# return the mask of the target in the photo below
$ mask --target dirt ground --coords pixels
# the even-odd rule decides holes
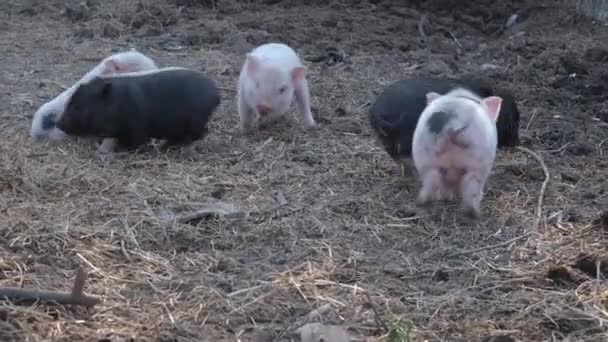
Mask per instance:
[[[295,329],[310,321],[342,325],[358,341],[608,341],[608,253],[605,236],[608,225],[608,177],[606,153],[608,136],[608,28],[578,17],[560,1],[350,1],[274,0],[260,1],[116,0],[77,2],[46,0],[5,0],[0,6],[0,228],[0,285],[70,291],[78,266],[90,272],[85,291],[104,300],[93,308],[2,302],[0,313],[0,341],[289,341]],[[413,204],[420,184],[413,176],[396,177],[393,163],[373,137],[365,114],[371,101],[388,83],[416,75],[457,75],[480,74],[515,95],[522,115],[522,146],[532,150],[500,150],[482,209],[485,217],[476,225],[460,220],[461,209],[453,202],[424,212]],[[223,104],[210,123],[210,135],[197,145],[196,158],[188,159],[178,152],[100,155],[89,140],[77,139],[56,143],[30,141],[29,130],[34,112],[111,53],[135,47],[163,66],[184,66],[206,71],[222,86]],[[270,40],[289,43],[307,62],[314,115],[321,126],[317,131],[305,132],[296,111],[275,127],[246,138],[237,134],[236,81],[246,51]],[[188,221],[184,216],[221,201],[246,215],[209,215]],[[515,11],[520,19],[509,31],[500,29]]]

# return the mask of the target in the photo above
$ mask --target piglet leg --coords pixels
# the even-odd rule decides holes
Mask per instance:
[[[436,200],[440,198],[440,193],[442,185],[442,181],[440,172],[436,169],[431,169],[422,175],[422,187],[418,196],[417,201],[419,205],[424,206],[428,206],[432,200]]]
[[[128,135],[124,135],[120,136],[117,140],[119,145],[127,149],[132,150],[137,150],[140,146],[148,143],[150,139],[147,135],[143,127],[141,127],[140,120],[136,115],[127,119],[128,124],[127,129]]]
[[[102,142],[98,147],[98,150],[103,153],[109,153],[114,152],[118,143],[117,139],[113,138],[104,138]]]
[[[465,215],[469,218],[474,219],[478,219],[481,215],[480,208],[480,204],[482,199],[483,193],[483,183],[479,176],[469,172],[467,172],[463,177],[461,183],[461,193],[462,203],[465,209]]]
[[[313,128],[317,125],[313,117],[310,106],[310,98],[308,84],[306,79],[303,79],[295,84],[295,95],[297,104],[306,128]]]
[[[242,88],[239,88],[238,97],[238,111],[240,119],[240,129],[241,133],[245,133],[251,130],[253,122],[254,117],[254,113],[252,109],[248,105],[245,100]]]

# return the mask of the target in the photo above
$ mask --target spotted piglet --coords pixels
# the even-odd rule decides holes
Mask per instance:
[[[502,102],[502,98],[495,96],[483,98],[464,88],[456,88],[444,95],[433,92],[426,93],[427,104],[418,122],[414,133],[412,151],[414,164],[423,184],[418,197],[419,204],[428,205],[432,201],[459,195],[469,218],[476,219],[480,217],[480,205],[485,184],[491,172],[495,158],[497,146],[497,134],[496,125]]]
[[[67,103],[80,84],[88,82],[97,76],[104,77],[111,75],[157,69],[155,62],[148,57],[134,49],[121,52],[112,55],[105,58],[98,64],[70,87],[54,98],[41,106],[34,115],[31,128],[31,137],[35,140],[49,139],[59,141],[65,138],[66,134],[56,126],[56,123],[64,113]],[[109,143],[104,140],[104,144]]]
[[[277,43],[269,43],[257,47],[247,55],[239,76],[238,95],[238,110],[240,118],[240,126],[241,132],[246,133],[252,129],[255,117],[258,117],[258,127],[264,127],[282,117],[290,108],[293,102],[294,96],[299,108],[305,128],[312,128],[317,125],[311,113],[309,89],[306,77],[306,69],[294,50],[285,44]]]
[[[456,88],[466,88],[478,96],[487,97],[495,95],[502,98],[500,112],[496,124],[498,139],[497,149],[508,149],[520,144],[519,133],[520,114],[515,99],[509,90],[497,87],[480,79],[464,78],[432,77],[421,77],[417,76],[396,81],[385,88],[374,101],[370,107],[368,114],[369,123],[378,141],[385,151],[397,164],[401,173],[410,167],[405,168],[401,166],[409,165],[412,157],[412,145],[413,135],[418,121],[427,103],[426,94],[430,92],[444,94]]]

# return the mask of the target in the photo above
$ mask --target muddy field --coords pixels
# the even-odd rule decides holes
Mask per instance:
[[[578,17],[560,1],[343,1],[279,1],[93,0],[85,2],[5,0],[0,6],[0,271],[0,285],[70,291],[78,266],[89,272],[85,292],[104,298],[102,303],[92,308],[2,302],[0,313],[0,341],[289,341],[295,329],[310,321],[341,325],[358,341],[604,341],[608,339],[608,252],[604,235],[608,229],[608,167],[608,101],[608,28]],[[482,221],[472,225],[459,219],[460,208],[454,203],[423,212],[413,204],[420,184],[413,176],[396,177],[393,163],[373,138],[366,116],[367,107],[381,89],[397,79],[418,75],[473,75],[481,76],[513,92],[520,108],[522,145],[530,150],[501,150],[487,188]],[[178,152],[100,155],[89,140],[32,143],[28,134],[35,109],[70,85],[107,55],[133,46],[163,66],[184,66],[206,71],[222,86],[223,103],[211,123],[209,137],[198,143],[195,158],[187,158]],[[246,138],[237,134],[236,82],[244,54],[256,45],[274,40],[288,43],[306,59],[314,114],[321,127],[310,133],[301,128],[299,116],[293,114],[273,128]],[[184,216],[220,203],[244,215],[209,215],[188,221]],[[500,29],[516,10],[520,20],[508,32]]]

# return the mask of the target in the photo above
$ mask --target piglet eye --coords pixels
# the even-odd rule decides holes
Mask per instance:
[[[279,93],[282,94],[287,90],[287,87],[286,86],[282,86],[279,90]]]

